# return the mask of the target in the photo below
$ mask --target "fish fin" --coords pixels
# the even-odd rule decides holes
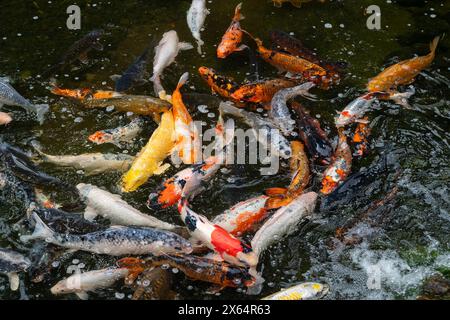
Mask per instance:
[[[354,121],[362,124],[368,124],[371,122],[367,119],[357,119]]]
[[[115,82],[121,78],[121,75],[115,74],[113,75],[112,76],[111,74],[110,79]]]
[[[45,115],[49,110],[49,105],[47,104],[37,104],[39,105],[34,105],[34,111],[36,116],[36,120],[42,125],[44,121],[45,117]]]
[[[245,44],[241,44],[238,48],[235,49],[236,52],[247,50],[249,47],[246,45]]]
[[[87,300],[89,299],[89,295],[85,292],[76,292],[75,294],[77,295],[79,299],[83,300]]]
[[[187,42],[179,42],[178,45],[179,50],[185,51],[183,50],[189,50],[194,48],[192,44]]]
[[[170,168],[170,164],[168,163],[164,163],[166,164],[162,164],[158,165],[158,167],[154,172],[155,175],[160,175],[162,174]]]
[[[54,231],[49,228],[34,211],[32,215],[32,216],[36,224],[33,233],[30,235],[22,235],[19,239],[23,242],[27,242],[31,240],[37,239],[41,239],[52,238],[54,234]]]
[[[436,36],[432,41],[430,44],[430,52],[434,55],[435,52],[440,39],[440,36]]]
[[[20,280],[18,274],[15,272],[11,272],[7,274],[10,284],[10,288],[13,292],[14,291],[18,290],[20,282]]]
[[[244,19],[245,19],[245,17],[241,12],[242,6],[242,2],[240,3],[235,7],[235,11],[233,19],[233,21],[240,21]]]
[[[95,42],[97,43],[94,43],[92,47],[96,50],[99,51],[103,51],[104,49],[103,43],[102,45],[100,42]]]
[[[89,206],[87,206],[84,212],[84,219],[89,220],[87,221],[92,221],[96,218],[97,214],[95,210]]]
[[[270,198],[266,200],[265,207],[267,210],[276,209],[277,209],[283,206],[284,198]]]
[[[185,72],[180,78],[178,83],[177,86],[177,90],[179,90],[187,81],[189,77],[189,73],[187,72]]]
[[[197,51],[201,56],[202,52],[201,48],[204,44],[204,41],[200,39],[198,40],[197,41]]]
[[[265,190],[265,194],[269,196],[282,196],[286,194],[287,190],[286,188],[272,187],[274,188],[269,188]]]

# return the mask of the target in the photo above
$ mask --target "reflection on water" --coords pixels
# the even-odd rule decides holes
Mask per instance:
[[[361,187],[350,188],[343,201],[325,201],[316,212],[315,219],[302,223],[297,232],[273,247],[263,255],[261,267],[265,281],[261,296],[302,280],[326,281],[331,288],[328,298],[415,298],[419,293],[423,281],[438,270],[448,276],[450,268],[449,246],[450,222],[449,183],[450,179],[449,144],[450,97],[449,40],[446,36],[439,45],[436,58],[431,67],[421,73],[413,84],[416,90],[410,111],[384,101],[369,115],[373,126],[370,156],[354,162],[353,172],[363,171],[358,180]],[[89,65],[77,64],[65,69],[55,80],[63,87],[111,89],[115,86],[110,76],[123,72],[149,44],[170,29],[176,29],[182,41],[194,42],[185,20],[190,1],[86,1],[82,6],[82,31],[68,31],[65,26],[67,1],[2,1],[0,12],[0,77],[9,77],[15,88],[34,103],[48,103],[51,108],[43,127],[34,122],[20,109],[4,107],[16,120],[0,130],[1,139],[31,152],[30,141],[36,138],[48,154],[73,154],[85,152],[118,152],[114,145],[93,145],[86,138],[97,130],[127,124],[130,120],[127,115],[104,110],[84,110],[69,101],[48,94],[49,83],[37,76],[57,60],[73,42],[89,31],[100,27],[107,30],[103,51],[91,51]],[[339,86],[326,92],[317,90],[318,101],[306,101],[305,105],[335,140],[336,134],[333,122],[335,113],[363,91],[366,82],[384,67],[428,50],[428,42],[435,36],[449,31],[450,3],[443,1],[347,1],[307,2],[299,10],[286,4],[278,10],[267,1],[244,0],[243,11],[247,18],[241,22],[245,29],[268,42],[268,30],[276,29],[291,32],[329,61],[347,61],[349,65],[346,77]],[[194,93],[187,100],[194,117],[213,125],[211,119],[217,119],[217,102],[195,71],[203,64],[243,82],[252,72],[246,53],[238,53],[225,60],[215,59],[216,45],[227,27],[236,3],[232,1],[207,1],[210,12],[201,36],[205,43],[203,57],[194,50],[180,53],[175,64],[166,69],[163,84],[170,92],[183,72],[189,71],[192,77],[183,92]],[[256,166],[234,166],[220,172],[211,187],[192,203],[196,211],[211,217],[239,201],[258,194],[267,187],[287,185],[289,175],[286,165],[276,177],[260,177]],[[29,298],[53,298],[48,288],[66,275],[67,268],[82,263],[85,270],[107,267],[116,260],[106,257],[95,257],[86,253],[62,254],[50,246],[42,258],[51,261],[42,283],[34,283],[29,276],[24,275],[25,293]],[[20,204],[0,200],[0,245],[24,252],[43,252],[42,243],[31,249],[18,242],[19,233],[28,231],[17,224],[24,214]],[[118,174],[85,177],[73,170],[46,165],[41,168],[65,181],[75,184],[81,182],[92,183],[117,193]],[[208,285],[189,281],[179,274],[174,277],[174,289],[184,298],[205,298]],[[172,168],[162,176],[155,177],[142,189],[123,198],[144,212],[146,198],[165,178],[174,174],[178,169]],[[382,10],[382,28],[378,32],[365,29],[364,8],[377,3]],[[127,298],[131,291],[119,285],[91,296],[106,299]],[[150,120],[136,143],[126,151],[134,155],[143,146],[156,125]],[[6,277],[0,277],[0,298],[19,298],[21,293],[10,293]],[[154,214],[167,222],[180,223],[174,211],[168,209]],[[226,289],[217,298],[252,298],[233,289]],[[260,70],[263,77],[274,77],[277,71],[261,61]],[[148,82],[130,92],[152,95],[152,85]],[[384,199],[397,187],[395,195],[377,208],[370,207],[373,203]],[[207,105],[212,118],[198,110],[197,105]],[[311,189],[318,190],[320,177],[316,175]],[[337,236],[336,230],[346,226],[344,237]],[[65,194],[55,194],[57,199],[64,200]],[[383,170],[372,170],[384,163]],[[323,168],[315,167],[312,172],[320,172]]]

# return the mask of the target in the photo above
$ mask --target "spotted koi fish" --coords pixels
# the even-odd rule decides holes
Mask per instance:
[[[249,267],[255,267],[258,261],[258,259],[251,247],[243,243],[221,227],[212,223],[205,217],[196,213],[188,207],[188,202],[183,198],[178,204],[178,209],[182,219],[186,225],[192,237],[198,240],[206,246],[217,253],[226,261],[235,265]]]
[[[255,226],[269,215],[269,211],[266,207],[266,201],[270,198],[264,194],[256,197],[240,202],[216,217],[211,222],[223,228],[234,236],[241,236],[255,228]]]
[[[229,99],[231,98],[231,94],[236,91],[240,86],[230,78],[217,74],[215,70],[211,68],[201,66],[198,71],[201,76],[207,83],[213,92],[218,94],[223,97]]]
[[[266,103],[270,102],[275,94],[279,91],[283,89],[295,86],[296,82],[290,80],[284,79],[273,79],[265,81],[260,81],[253,83],[244,85],[240,87],[231,94],[231,98],[238,101],[250,103]]]
[[[118,265],[124,268],[128,268],[134,276],[149,268],[165,265],[181,270],[187,277],[193,280],[197,280],[212,283],[224,287],[235,287],[250,286],[254,283],[254,279],[245,268],[234,266],[226,262],[215,261],[207,258],[190,255],[174,254],[166,254],[159,257],[152,257],[147,259],[131,258],[124,258],[118,261]]]
[[[343,131],[343,128],[338,129],[339,139],[337,147],[331,163],[329,167],[325,171],[323,175],[321,193],[325,195],[329,194],[337,188],[347,177],[351,173],[352,158],[352,154],[349,146],[347,143],[347,139]]]
[[[240,3],[236,6],[234,16],[230,25],[227,30],[223,36],[221,41],[217,49],[217,57],[223,59],[225,58],[234,52],[243,50],[248,47],[244,45],[240,45],[242,40],[243,32],[240,25],[240,21],[245,18],[241,13],[242,3]]]
[[[305,189],[309,183],[310,179],[310,174],[309,161],[304,149],[304,145],[299,141],[292,141],[291,144],[292,153],[293,155],[290,160],[290,165],[293,175],[288,188],[271,188],[266,190],[266,194],[271,197],[266,201],[266,208],[271,209],[275,209],[287,205],[300,195]]]
[[[180,89],[186,82],[188,78],[188,74],[187,72],[182,75],[176,88],[172,95],[172,102],[173,106],[172,110],[175,123],[175,147],[173,148],[173,152],[177,153],[180,159],[186,164],[198,163],[201,155],[201,144],[198,130],[193,121],[183,101]]]
[[[51,89],[51,93],[61,96],[68,97],[80,100],[91,99],[105,99],[118,97],[122,97],[124,95],[116,91],[100,90],[95,91],[88,88],[74,89],[60,88],[55,86]]]

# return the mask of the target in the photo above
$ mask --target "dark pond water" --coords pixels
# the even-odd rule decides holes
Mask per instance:
[[[318,206],[314,220],[302,223],[297,232],[265,252],[260,265],[265,281],[261,296],[251,296],[234,289],[226,289],[216,296],[205,294],[208,285],[187,280],[179,273],[174,275],[174,289],[185,299],[243,299],[258,298],[295,283],[312,280],[328,283],[331,289],[328,299],[413,298],[419,295],[424,279],[437,272],[450,275],[450,205],[449,194],[450,172],[450,93],[449,36],[440,42],[433,65],[421,73],[413,84],[416,90],[409,111],[386,101],[370,114],[372,133],[370,154],[361,160],[354,160],[353,171],[373,170],[372,179],[366,177],[362,186],[355,188],[351,196],[329,206]],[[78,1],[82,14],[82,30],[71,31],[66,28],[66,9],[73,1],[17,1],[1,0],[0,7],[0,76],[7,77],[18,91],[35,103],[47,103],[51,107],[43,125],[39,125],[19,108],[4,107],[16,120],[0,130],[1,139],[31,152],[30,140],[38,140],[46,152],[52,154],[74,154],[88,152],[116,152],[121,151],[113,145],[96,146],[87,141],[87,136],[97,130],[119,126],[129,122],[127,115],[99,110],[84,110],[67,100],[62,100],[48,93],[49,83],[37,77],[46,67],[56,62],[71,44],[93,29],[104,28],[110,33],[103,39],[104,51],[91,51],[89,65],[75,64],[59,74],[57,81],[63,87],[78,88],[113,89],[114,83],[109,76],[121,73],[143,50],[153,38],[159,39],[166,30],[175,29],[182,41],[194,42],[184,18],[191,1],[137,1]],[[340,85],[328,91],[317,91],[318,101],[304,103],[317,117],[332,139],[336,138],[334,115],[363,91],[368,79],[390,64],[427,52],[431,39],[450,30],[450,1],[391,1],[361,0],[310,2],[297,9],[287,3],[277,9],[267,0],[243,0],[244,28],[268,42],[268,30],[277,29],[293,33],[329,61],[348,61],[347,75]],[[206,1],[209,11],[203,34],[205,55],[200,57],[194,50],[179,53],[176,63],[165,70],[164,86],[172,90],[183,71],[191,72],[190,82],[183,92],[211,94],[195,70],[202,65],[213,68],[240,81],[245,81],[251,71],[246,54],[237,54],[221,62],[215,56],[216,46],[228,24],[237,1]],[[257,166],[233,166],[226,172],[219,173],[208,190],[195,199],[191,206],[198,212],[212,217],[237,202],[258,194],[268,187],[286,185],[290,179],[287,165],[276,176],[260,177]],[[81,253],[64,255],[55,260],[43,282],[32,283],[28,274],[22,274],[23,292],[11,292],[6,277],[0,276],[0,299],[52,299],[49,287],[68,275],[66,269],[77,261],[86,265],[85,271],[114,264],[115,259]],[[19,205],[0,198],[0,245],[28,254],[31,248],[19,242],[20,233],[29,231],[15,225],[25,214]],[[86,177],[73,170],[46,165],[45,171],[70,183],[92,183],[116,193],[120,174]],[[179,169],[172,168],[162,176],[154,177],[138,191],[124,196],[129,203],[147,213],[145,201],[148,194]],[[213,98],[205,98],[212,117],[197,110],[198,103],[194,97],[190,104],[193,117],[213,125],[217,116],[217,101]],[[381,7],[381,30],[367,30],[365,10],[372,3]],[[133,291],[119,284],[115,287],[90,295],[102,299],[126,298]],[[148,127],[128,152],[134,155],[144,145],[156,125],[148,120]],[[178,224],[177,212],[171,209],[152,213],[160,218]],[[346,226],[348,237],[357,240],[344,243],[335,238],[335,229]],[[399,191],[380,208],[370,211],[370,204],[386,198],[396,187]],[[260,62],[261,75],[268,78],[276,76],[276,69]],[[152,84],[148,83],[130,92],[153,95]],[[374,273],[380,280],[380,286],[369,288],[366,283]],[[321,178],[316,174],[311,189],[318,191]],[[63,202],[64,191],[55,196]],[[315,167],[315,174],[324,168]]]

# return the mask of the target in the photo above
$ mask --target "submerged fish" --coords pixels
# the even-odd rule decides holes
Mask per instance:
[[[40,122],[43,123],[45,113],[48,111],[49,107],[48,105],[35,105],[18,93],[8,82],[1,78],[0,79],[0,108],[4,105],[14,106],[18,106],[24,108],[28,113],[32,113],[36,115],[36,119]],[[7,114],[3,114],[4,119],[9,119],[4,117]]]
[[[81,183],[76,186],[80,193],[81,198],[86,204],[84,216],[87,220],[92,221],[97,216],[101,216],[107,218],[113,225],[151,227],[160,229],[171,230],[176,230],[178,227],[160,220],[150,215],[145,214],[134,208],[127,203],[118,195],[110,193],[93,185]]]
[[[265,103],[270,102],[275,94],[279,91],[283,89],[295,86],[296,83],[294,81],[285,79],[271,79],[273,80],[259,81],[254,83],[246,84],[241,86],[231,94],[231,98],[237,101],[252,103]]]
[[[151,51],[149,46],[125,71],[115,82],[115,92],[124,92],[136,85],[143,84],[144,82],[144,78],[147,74],[146,69],[149,58]]]
[[[172,281],[172,275],[170,271],[166,269],[157,267],[153,268],[150,268],[143,270],[138,279],[134,282],[133,286],[134,292],[132,298],[134,300],[163,300],[172,299],[176,296],[175,292],[171,291]]]
[[[113,256],[155,254],[171,253],[180,252],[188,253],[192,252],[192,246],[188,241],[176,234],[168,231],[160,230],[151,228],[137,227],[113,226],[105,230],[79,235],[57,233],[44,224],[38,215],[33,213],[33,218],[36,222],[35,229],[32,235],[25,235],[20,238],[24,242],[31,240],[40,239],[58,246],[74,251],[80,250],[100,254],[104,254]]]
[[[35,149],[39,154],[43,162],[54,164],[58,166],[75,168],[75,169],[84,171],[86,175],[94,175],[110,171],[126,171],[130,167],[134,157],[124,154],[108,154],[96,153],[76,155],[60,155],[62,156],[49,155],[41,151],[39,145],[35,140],[32,143]]]
[[[201,46],[205,43],[201,38],[200,31],[202,30],[206,17],[209,13],[209,11],[206,7],[206,0],[192,0],[191,5],[187,13],[187,23],[192,34],[195,39],[196,39],[198,47],[197,48],[199,54],[202,54]]]
[[[131,143],[138,135],[143,129],[144,124],[145,120],[140,117],[136,117],[128,124],[124,126],[119,127],[112,129],[108,129],[97,131],[88,137],[89,141],[98,144],[110,143],[115,145],[119,147],[122,147],[124,143]]]
[[[154,84],[154,90],[156,95],[160,97],[160,92],[166,93],[162,86],[160,78],[164,69],[174,62],[177,55],[180,50],[188,50],[194,48],[191,44],[184,42],[180,42],[176,31],[171,30],[163,34],[163,36],[155,50],[155,54],[153,64],[153,75],[150,79]]]
[[[201,142],[198,129],[191,117],[183,101],[181,92],[180,91],[181,87],[186,83],[189,74],[186,72],[181,76],[176,88],[172,95],[172,109],[175,125],[174,133],[175,145],[173,149],[173,153],[177,154],[181,161],[185,164],[191,164],[198,163],[201,159]]]
[[[138,273],[142,272],[147,268],[158,266],[167,265],[180,270],[190,279],[212,283],[224,287],[235,287],[250,286],[254,283],[254,279],[245,268],[234,266],[226,262],[219,262],[207,258],[190,255],[174,254],[168,254],[158,257],[152,257],[147,259],[129,258],[124,258],[118,261],[118,266],[128,268],[133,272]]]
[[[230,78],[217,74],[215,70],[211,68],[203,67],[203,66],[199,68],[199,73],[201,76],[207,83],[213,92],[216,93],[225,98],[230,99],[232,94],[240,87],[235,81]]]
[[[99,29],[91,31],[82,38],[74,43],[66,52],[60,59],[59,62],[48,69],[43,73],[43,76],[48,76],[61,69],[65,66],[70,64],[78,60],[86,64],[88,60],[87,53],[93,49],[99,50],[99,51],[103,50],[103,45],[99,42],[101,38],[104,34],[104,30]]]
[[[230,233],[235,236],[241,236],[255,228],[256,225],[269,215],[269,211],[266,207],[266,201],[270,198],[264,194],[238,203],[226,210],[221,214],[216,216],[211,222],[221,227]]]
[[[266,194],[271,197],[266,203],[266,208],[271,209],[282,207],[288,204],[303,192],[309,183],[310,179],[310,174],[309,161],[304,150],[304,145],[299,141],[292,141],[291,144],[293,155],[290,160],[292,176],[291,181],[288,188],[271,188],[266,190]]]
[[[269,115],[271,118],[278,126],[285,136],[289,136],[293,133],[295,128],[294,126],[295,122],[292,118],[289,109],[287,105],[287,101],[299,95],[306,96],[312,96],[307,92],[316,85],[312,82],[308,82],[294,87],[283,89],[276,93],[273,97],[271,103],[271,107],[269,113]]]
[[[297,226],[301,220],[313,213],[316,203],[318,195],[314,192],[309,192],[300,195],[287,205],[279,209],[265,222],[252,239],[251,244],[254,251],[257,256],[260,256],[262,252],[275,242],[279,241],[297,230]]]
[[[160,174],[166,170],[167,170],[170,165],[162,165],[163,160],[170,154],[175,144],[173,139],[174,131],[174,121],[172,111],[168,111],[163,113],[160,124],[154,132],[146,145],[135,158],[130,169],[122,178],[121,188],[123,192],[129,192],[134,191],[148,180],[148,178],[154,174]]]
[[[81,300],[88,300],[88,294],[86,293],[110,287],[118,281],[127,277],[130,271],[126,268],[104,268],[106,269],[96,270],[80,273],[76,273],[65,279],[60,281],[50,289],[52,294],[57,295],[75,293]]]
[[[301,104],[294,101],[291,104],[292,109],[297,113],[297,124],[299,135],[309,154],[313,159],[318,161],[323,164],[328,164],[333,153],[333,149],[325,131],[320,126],[320,122],[308,114]]]
[[[354,122],[368,122],[362,119],[365,113],[369,111],[373,102],[376,98],[377,94],[371,93],[367,93],[357,98],[351,102],[340,112],[338,117],[335,120],[336,127],[340,128],[350,124]]]
[[[338,129],[339,139],[338,144],[335,152],[333,156],[332,161],[323,174],[322,182],[322,186],[321,193],[326,195],[330,193],[336,189],[347,177],[351,173],[352,159],[352,154],[349,146],[347,142],[347,138],[342,129]]]
[[[217,57],[223,59],[225,58],[234,52],[243,50],[248,47],[245,45],[240,45],[242,40],[243,32],[240,25],[240,21],[245,18],[241,13],[242,3],[240,3],[236,6],[234,16],[230,25],[223,36],[221,41],[217,49]]]
[[[12,118],[9,114],[4,112],[0,112],[0,125],[6,125],[10,123],[13,119]]]
[[[292,153],[290,145],[288,141],[275,126],[270,119],[264,118],[254,113],[246,111],[242,109],[234,107],[231,102],[222,102],[219,107],[220,111],[225,114],[229,114],[238,117],[244,121],[247,125],[251,127],[255,137],[265,147],[266,153],[270,150],[270,154],[287,159],[291,157]]]
[[[10,283],[10,289],[15,292],[19,287],[20,282],[19,277],[17,273],[25,271],[31,266],[31,261],[27,258],[21,254],[8,249],[0,248],[0,274],[3,274],[7,275]]]
[[[440,37],[435,37],[430,44],[430,52],[428,55],[415,57],[407,60],[402,61],[387,68],[368,82],[367,89],[370,92],[393,92],[400,85],[410,84],[419,73],[430,65],[434,59],[436,50]]]
[[[186,225],[192,237],[202,243],[209,248],[217,253],[226,261],[236,265],[253,267],[256,266],[257,259],[251,247],[243,243],[221,227],[210,222],[205,216],[197,214],[189,208],[186,200],[182,199],[178,204],[178,208],[181,218]]]
[[[262,298],[262,300],[316,300],[321,298],[327,294],[329,290],[329,286],[325,284],[318,283],[312,282],[306,282],[282,290],[276,293],[270,295],[266,297]]]

